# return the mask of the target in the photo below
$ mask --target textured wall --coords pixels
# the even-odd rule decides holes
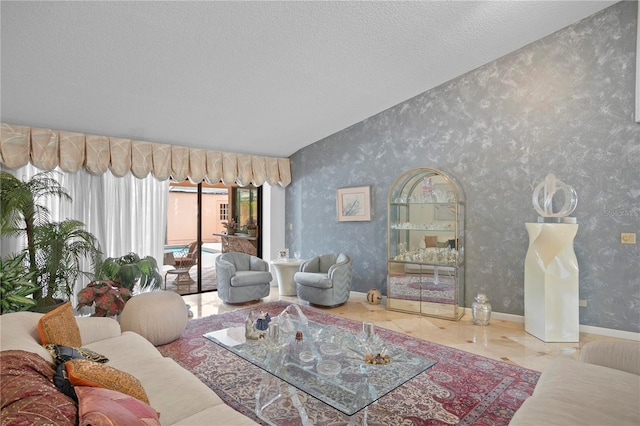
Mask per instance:
[[[302,251],[304,257],[331,251],[343,250],[354,258],[354,290],[363,291],[375,287],[386,292],[387,194],[395,178],[412,167],[431,167],[451,173],[462,184],[467,198],[466,267],[466,306],[470,306],[477,292],[487,292],[495,311],[523,315],[524,259],[529,241],[523,224],[538,219],[530,201],[534,187],[550,173],[576,189],[579,199],[575,215],[580,226],[574,245],[580,268],[580,298],[588,300],[587,308],[580,308],[580,324],[640,332],[640,270],[638,245],[620,245],[620,232],[640,232],[640,125],[634,122],[636,2],[622,2],[506,56],[307,147],[292,156],[293,184],[287,188],[287,228],[287,246]],[[372,222],[338,223],[336,219],[335,188],[362,185],[372,185]]]

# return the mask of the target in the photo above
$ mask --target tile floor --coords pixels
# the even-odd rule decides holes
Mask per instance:
[[[367,303],[365,294],[353,292],[347,303],[339,307],[325,310],[330,313],[359,321],[373,321],[376,327],[381,327],[410,335],[415,337],[538,371],[542,371],[547,364],[555,358],[565,356],[578,358],[580,347],[589,342],[596,340],[621,340],[610,337],[593,334],[580,333],[580,343],[546,343],[524,332],[524,324],[510,321],[492,319],[489,326],[478,326],[474,325],[470,314],[465,314],[459,322],[438,319],[385,310],[386,297],[380,305],[371,305]],[[217,291],[201,294],[183,296],[186,303],[190,306],[195,318],[231,311],[249,306],[259,306],[255,304],[235,305],[226,305],[218,298]],[[262,301],[284,300],[297,303],[305,303],[292,296],[280,296],[276,287],[271,287],[271,295]]]

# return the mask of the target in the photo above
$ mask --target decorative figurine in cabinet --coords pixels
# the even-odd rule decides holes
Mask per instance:
[[[465,201],[463,189],[452,176],[437,170],[428,168],[416,168],[406,172],[396,179],[389,192],[388,231],[388,248],[387,309],[443,318],[458,321],[464,313],[464,229]]]

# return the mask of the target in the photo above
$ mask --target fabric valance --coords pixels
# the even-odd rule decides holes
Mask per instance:
[[[45,170],[51,170],[59,166],[65,172],[74,173],[85,167],[88,172],[94,175],[100,175],[109,170],[117,177],[125,176],[129,171],[138,178],[144,178],[151,173],[157,180],[166,180],[170,177],[179,182],[189,178],[194,184],[203,181],[210,183],[222,182],[227,185],[236,184],[243,186],[250,184],[259,186],[266,182],[272,185],[288,186],[291,181],[290,163],[288,158],[267,157],[191,148],[150,142],[31,127],[1,123],[0,165],[14,170],[31,162],[36,167]]]

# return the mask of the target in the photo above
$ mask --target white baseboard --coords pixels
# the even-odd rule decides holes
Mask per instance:
[[[640,341],[640,333],[611,329],[604,328],[585,325],[579,325],[579,331],[585,333],[595,334],[602,335],[610,337],[618,338],[630,340]]]
[[[579,324],[579,332],[605,336],[630,340],[640,341],[640,333],[611,329]],[[524,316],[497,312],[492,312],[492,318],[519,323],[524,323]],[[470,308],[465,308],[465,315],[472,315]]]
[[[579,327],[579,332],[599,335],[616,338],[638,341],[640,341],[640,333],[604,328],[580,324]],[[518,323],[524,324],[524,316],[512,314],[496,312],[492,312],[491,318]],[[472,317],[471,308],[465,308],[465,315],[468,319]],[[352,294],[358,294],[364,296],[366,299],[366,293],[353,291]],[[386,297],[385,295],[380,304],[384,306],[386,302]]]

